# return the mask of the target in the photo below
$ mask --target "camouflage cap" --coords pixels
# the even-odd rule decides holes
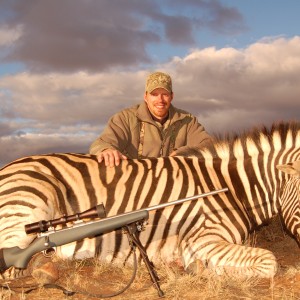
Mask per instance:
[[[167,74],[162,72],[155,72],[151,74],[150,74],[147,79],[146,82],[145,91],[149,93],[150,93],[157,88],[162,88],[166,90],[171,93],[172,93],[172,81],[170,75]]]

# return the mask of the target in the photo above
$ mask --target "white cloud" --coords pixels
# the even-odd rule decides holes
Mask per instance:
[[[176,57],[169,63],[156,68],[170,73],[173,77],[175,96],[174,105],[189,111],[198,116],[201,123],[211,132],[236,131],[262,124],[270,125],[273,121],[299,119],[300,71],[300,38],[296,37],[289,39],[279,38],[255,43],[244,49],[220,48],[193,49],[185,58]],[[93,74],[82,72],[68,74],[58,73],[41,74],[23,73],[2,77],[0,81],[0,118],[5,121],[0,127],[1,145],[0,158],[3,163],[22,156],[41,152],[82,151],[87,151],[90,144],[99,134],[110,116],[121,109],[142,101],[145,79],[149,71],[125,71],[123,72],[105,72]]]
[[[111,73],[89,74],[82,72],[78,72],[70,75],[66,74],[53,73],[49,74],[38,74],[22,73],[14,75],[2,77],[0,84],[0,101],[5,104],[6,110],[4,111],[2,106],[2,118],[11,115],[23,119],[34,119],[39,122],[49,122],[53,123],[58,122],[62,125],[73,123],[95,122],[102,118],[107,118],[113,113],[117,111],[121,108],[140,101],[142,97],[145,73]]]
[[[39,154],[44,154],[56,152],[68,152],[87,153],[90,142],[92,140],[96,137],[91,133],[80,134],[77,132],[73,134],[63,133],[59,132],[55,134],[49,134],[45,133],[25,133],[20,135],[12,136],[8,136],[0,137],[0,141],[1,145],[0,150],[0,166],[8,162],[24,156]]]
[[[5,46],[9,46],[11,45],[21,37],[23,31],[23,27],[20,25],[17,26],[13,28],[4,27],[0,27],[0,47]]]

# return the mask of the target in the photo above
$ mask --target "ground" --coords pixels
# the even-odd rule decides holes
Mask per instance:
[[[271,250],[277,258],[279,265],[279,271],[273,280],[251,279],[242,281],[238,279],[218,276],[208,273],[196,276],[188,275],[175,265],[157,268],[157,272],[161,280],[161,287],[165,294],[164,299],[249,299],[300,299],[300,250],[294,240],[284,233],[278,218],[269,225],[261,229],[253,238],[252,242],[257,246]],[[71,290],[83,290],[93,294],[102,294],[113,293],[122,288],[131,277],[132,268],[118,268],[114,266],[102,265],[94,260],[86,260],[84,261],[60,262],[60,278],[57,283]],[[16,299],[49,300],[68,299],[73,300],[98,299],[94,297],[76,293],[72,296],[66,296],[60,289],[40,287],[26,294],[31,285],[35,287],[35,282],[29,277],[8,283],[9,290],[3,288],[0,294],[0,299],[12,300]],[[138,270],[137,276],[129,289],[123,293],[112,298],[117,300],[140,299],[147,300],[160,299],[156,290],[153,286],[145,267],[141,266]],[[16,289],[18,292],[11,291]]]

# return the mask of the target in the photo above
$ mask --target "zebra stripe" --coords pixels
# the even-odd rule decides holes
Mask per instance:
[[[103,203],[109,216],[168,202],[225,187],[229,188],[229,192],[208,197],[161,210],[150,214],[149,224],[140,236],[150,258],[155,262],[180,260],[186,269],[196,270],[204,266],[214,269],[217,273],[228,272],[252,276],[271,277],[276,273],[277,267],[276,259],[270,251],[243,245],[248,236],[260,225],[265,223],[279,212],[284,211],[283,217],[288,229],[297,237],[299,222],[294,216],[300,213],[298,200],[294,197],[288,197],[291,189],[283,188],[288,181],[298,191],[299,187],[290,179],[290,175],[279,171],[275,166],[300,160],[300,122],[274,124],[271,129],[261,128],[234,138],[216,142],[213,149],[208,149],[198,152],[191,148],[192,157],[183,156],[136,160],[124,160],[118,167],[110,168],[98,163],[95,156],[82,154],[53,154],[25,157],[11,163],[0,170],[0,248],[16,246],[26,247],[35,237],[25,235],[24,224],[56,218],[65,214],[71,214],[85,210],[99,203]],[[97,255],[100,259],[108,261],[123,261],[129,254],[129,245],[125,236],[118,231],[92,239],[88,239],[60,247],[58,254],[63,257],[75,257],[79,258]],[[289,200],[281,202],[282,197]]]
[[[299,242],[300,238],[300,215],[298,209],[298,204],[300,200],[300,161],[297,161],[282,165],[278,165],[276,168],[290,175],[291,177],[285,183],[281,191],[280,198],[282,209],[282,215],[285,221],[286,226],[289,228],[291,233],[296,237]]]

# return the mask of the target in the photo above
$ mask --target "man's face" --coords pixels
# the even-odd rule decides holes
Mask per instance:
[[[165,118],[168,114],[168,112],[171,102],[173,98],[173,93],[170,93],[166,90],[162,88],[158,88],[149,93],[145,93],[144,98],[145,101],[152,115],[159,120],[161,120]]]

